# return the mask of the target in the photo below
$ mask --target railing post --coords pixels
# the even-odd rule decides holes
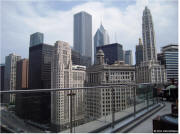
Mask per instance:
[[[154,101],[155,95],[155,90],[153,86],[152,89],[152,93],[153,105],[155,104],[155,99]]]
[[[136,87],[133,87],[134,99],[134,118],[136,115]]]
[[[156,89],[156,95],[157,103],[161,102],[159,100],[159,98],[157,88]]]
[[[66,95],[69,96],[70,96],[70,133],[72,133],[73,126],[72,123],[72,118],[73,120],[72,113],[72,96],[74,96],[76,94],[72,92],[72,91],[71,89],[69,94]]]
[[[149,99],[148,95],[149,91],[149,86],[147,87],[148,89],[146,94],[147,106],[147,110],[149,107]]]
[[[112,108],[112,128],[114,128],[115,114],[115,99],[114,92],[114,88],[115,87],[111,86],[112,90],[111,88],[111,94]]]

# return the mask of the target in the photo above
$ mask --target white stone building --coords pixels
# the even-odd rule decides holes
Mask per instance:
[[[87,90],[86,89],[85,97],[86,119],[96,119],[106,115],[109,115],[112,111],[112,99],[114,98],[115,106],[115,112],[117,112],[125,109],[132,105],[133,100],[134,90],[133,86],[116,86],[118,87],[114,87],[114,97],[112,95],[112,88],[98,88]],[[133,66],[128,65],[123,62],[117,62],[111,65],[108,65],[104,63],[104,54],[102,50],[99,50],[97,54],[97,64],[88,68],[87,71],[87,76],[86,80],[87,82],[87,86],[106,86],[122,84],[134,84],[135,82],[135,67]]]
[[[147,62],[141,62],[141,64],[140,65],[136,67],[136,82],[139,83],[149,83],[158,84],[162,84],[166,83],[167,79],[166,78],[166,71],[164,65],[160,65],[159,62],[151,61],[151,60]]]
[[[54,46],[54,47],[51,70],[51,84],[52,88],[65,88],[80,87],[84,87],[85,73],[86,68],[87,67],[75,65],[77,66],[72,66],[71,53],[71,49],[68,43],[61,41],[57,41]],[[67,95],[71,92],[69,90],[65,91],[51,92],[51,119],[52,129],[58,132],[59,131],[69,126],[70,118],[70,97]],[[84,117],[83,113],[83,90],[75,90],[72,92],[76,94],[73,97],[73,122],[75,119],[76,123],[81,122],[82,121]]]

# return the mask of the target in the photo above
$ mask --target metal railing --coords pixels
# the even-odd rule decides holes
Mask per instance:
[[[45,95],[40,93],[50,93],[51,99],[50,109],[51,111],[51,119],[48,131],[55,132],[73,132],[73,127],[75,132],[92,132],[97,131],[105,127],[109,126],[113,128],[116,123],[124,119],[129,116],[133,116],[135,117],[138,112],[144,109],[147,109],[154,104],[158,103],[157,94],[152,84],[140,84],[144,86],[140,86],[135,84],[117,84],[119,85],[114,84],[109,86],[102,86],[86,87],[54,89],[32,89],[22,90],[4,91],[0,91],[0,95],[9,94],[16,94],[18,99],[18,94],[24,95],[26,97],[22,98],[21,103],[27,100],[26,104],[20,107],[21,110],[15,110],[15,114],[19,116],[17,112],[25,110],[24,106],[27,108],[28,105],[33,105],[41,106],[38,102],[30,103],[29,100],[34,101],[38,99],[42,100],[45,99],[38,96]],[[20,117],[20,119],[26,122],[26,120],[32,120],[25,117]],[[54,121],[56,124],[56,129],[54,129]],[[29,116],[28,110],[25,112]],[[15,107],[18,107],[18,102]],[[29,97],[28,94],[32,94]],[[37,127],[33,128],[37,130]],[[1,115],[1,120],[3,118]],[[56,109],[60,109],[59,111]],[[32,95],[37,94],[39,95]],[[62,123],[62,124],[57,123]]]

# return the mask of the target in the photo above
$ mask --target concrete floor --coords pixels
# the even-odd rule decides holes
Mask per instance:
[[[159,115],[170,114],[171,112],[171,104],[173,104],[169,102],[165,102],[165,107],[156,113],[154,114],[149,118],[140,124],[136,127],[129,131],[128,133],[153,133],[152,120]]]

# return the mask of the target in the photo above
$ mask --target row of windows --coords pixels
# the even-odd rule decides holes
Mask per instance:
[[[169,62],[178,62],[178,59],[167,59],[164,61]]]
[[[110,71],[112,72],[106,72],[106,74],[110,74],[109,73],[112,75],[125,75],[134,74],[134,72],[128,72],[130,71],[126,72],[114,72]]]

